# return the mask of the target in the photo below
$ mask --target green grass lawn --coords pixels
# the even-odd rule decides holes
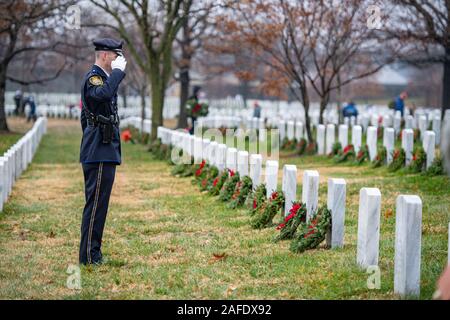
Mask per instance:
[[[2,155],[13,145],[21,138],[22,134],[16,133],[9,133],[5,134],[0,134],[0,156]]]
[[[152,160],[144,145],[123,144],[123,164],[118,168],[103,240],[103,254],[108,260],[107,264],[93,268],[82,268],[81,290],[71,290],[66,287],[68,265],[77,263],[81,215],[84,203],[82,171],[78,162],[80,138],[79,123],[67,120],[49,120],[49,132],[44,138],[32,164],[17,183],[0,219],[0,298],[50,299],[168,299],[398,299],[393,293],[395,215],[395,200],[398,194],[418,194],[423,200],[421,299],[430,299],[435,289],[435,284],[447,261],[447,236],[450,207],[450,180],[445,177],[429,177],[399,173],[388,173],[385,168],[374,169],[346,164],[336,165],[326,157],[292,157],[286,153],[281,154],[280,170],[284,163],[296,164],[299,170],[299,184],[303,169],[317,169],[321,175],[320,204],[326,203],[327,177],[342,177],[347,179],[347,195],[345,245],[343,249],[326,250],[322,247],[299,255],[289,252],[289,242],[271,243],[277,231],[271,228],[259,231],[250,228],[248,215],[244,209],[231,210],[214,198],[201,193],[191,183],[191,178],[177,178],[170,175],[171,168],[166,163]],[[356,244],[359,189],[363,187],[379,187],[382,194],[382,206],[380,252],[381,288],[373,291],[367,288],[368,274],[356,266]],[[302,188],[300,184],[297,192],[300,198]],[[225,254],[222,260],[214,256]]]
[[[26,123],[26,119],[18,117],[8,117],[8,124],[11,132],[0,132],[0,157],[13,145],[32,127],[32,123]]]

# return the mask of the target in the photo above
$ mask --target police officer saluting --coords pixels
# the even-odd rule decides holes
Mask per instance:
[[[82,103],[81,124],[83,132],[80,151],[80,160],[83,169],[85,185],[85,204],[82,218],[79,260],[80,264],[102,264],[101,243],[108,207],[111,192],[115,176],[116,165],[121,165],[121,151],[119,127],[119,119],[117,109],[117,92],[120,83],[125,76],[126,61],[122,53],[122,41],[107,38],[94,41],[95,49],[95,63],[85,77],[82,85],[81,94]]]

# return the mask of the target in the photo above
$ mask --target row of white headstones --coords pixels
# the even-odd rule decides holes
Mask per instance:
[[[438,145],[440,141],[440,133],[442,123],[440,113],[419,114],[415,116],[410,115],[406,115],[402,118],[400,112],[396,111],[394,116],[387,114],[383,115],[375,114],[363,114],[356,117],[345,117],[344,122],[340,124],[352,127],[356,125],[360,125],[365,133],[369,126],[388,128],[393,128],[395,133],[399,134],[401,129],[402,119],[404,119],[404,129],[419,129],[422,134],[431,126],[433,131],[436,133],[436,145]],[[302,121],[287,120],[279,119],[275,125],[280,129],[280,136],[282,140],[286,137],[290,140],[296,139],[298,140],[304,136],[304,126]],[[450,112],[446,112],[444,115],[444,121],[450,121]],[[333,124],[338,125],[332,122],[327,122],[322,125]],[[317,128],[321,123],[314,123],[313,125]],[[379,120],[380,116],[382,119],[381,123]]]
[[[318,154],[323,155],[331,153],[334,144],[337,140],[344,149],[348,144],[348,125],[340,125],[338,129],[338,141],[335,137],[335,125],[329,123],[327,126],[319,125],[317,129],[317,136]],[[431,166],[435,158],[436,138],[436,133],[430,130],[426,130],[421,133],[422,145],[427,157],[426,168]],[[412,161],[414,148],[414,133],[413,129],[403,129],[401,136],[401,144],[402,148],[405,152],[405,165],[409,165]],[[368,148],[370,161],[372,161],[376,158],[378,150],[378,128],[370,125],[367,129],[366,143]],[[396,134],[394,128],[384,128],[383,133],[383,145],[386,149],[387,153],[387,165],[393,161],[393,154],[395,147]],[[356,154],[361,149],[362,139],[362,127],[358,125],[352,126],[351,143],[354,147]]]
[[[39,117],[30,130],[17,142],[6,151],[0,158],[0,213],[3,209],[4,202],[6,203],[14,185],[24,170],[26,170],[28,166],[31,162],[43,136],[47,130],[47,118],[43,117]]]
[[[403,296],[409,295],[418,296],[420,292],[421,247],[422,221],[422,201],[418,195],[399,195],[396,200],[395,264],[394,277],[394,292]],[[241,177],[246,176],[251,177],[255,189],[262,181],[262,155],[238,150],[208,139],[192,136],[187,133],[159,127],[158,136],[163,144],[170,145],[193,157],[196,164],[204,160],[211,165],[215,166],[222,172],[227,169],[237,171]],[[381,193],[378,188],[361,188],[359,196],[358,231],[357,240],[357,264],[363,268],[378,265],[379,256]],[[344,229],[346,198],[346,183],[345,179],[332,178],[328,180],[327,206],[332,212],[332,223],[331,234],[327,238],[332,248],[339,248],[344,246]],[[318,207],[319,189],[319,172],[315,170],[305,170],[303,174],[302,195],[302,202],[306,204],[307,210],[307,220],[309,220]],[[282,190],[286,199],[285,203],[284,214],[288,214],[297,195],[297,167],[293,165],[283,165]],[[275,160],[267,160],[265,166],[265,181],[268,198],[277,188],[279,163]]]
[[[349,143],[349,125],[343,124],[338,126],[338,132],[336,140],[336,126],[332,124],[317,126],[317,137],[318,155],[325,155],[331,153],[334,143],[339,142],[344,149]],[[440,144],[440,134],[441,130],[440,119],[436,119],[433,123],[433,130],[426,130],[427,126],[421,126],[420,136],[424,150],[426,154],[426,168],[428,169],[433,163],[435,156],[435,147]],[[295,139],[299,140],[304,137],[304,126],[302,122],[287,121],[287,136],[284,132],[285,128],[284,121],[280,121],[279,127],[280,131],[279,134],[282,141],[284,136],[291,140]],[[414,132],[412,128],[407,128],[402,130],[401,139],[402,148],[405,152],[405,165],[409,165],[412,161],[414,148]],[[387,165],[393,161],[393,154],[395,147],[395,142],[399,132],[395,128],[385,127],[383,131],[383,145],[386,149],[387,153]],[[370,162],[376,158],[378,151],[378,128],[375,126],[368,126],[366,132],[366,143],[368,147]],[[219,122],[233,126],[237,126],[240,122],[234,117],[214,117],[207,120],[199,120],[198,124],[205,127],[215,128],[220,127]],[[354,124],[351,128],[351,143],[354,147],[356,154],[361,150],[364,127]],[[255,118],[255,120],[259,120],[257,124],[251,126],[247,129],[262,129],[263,125],[260,120]],[[260,132],[259,135],[260,141],[265,140],[265,135]]]
[[[317,137],[318,155],[325,155],[331,153],[335,142],[339,142],[344,149],[349,143],[348,139],[349,135],[349,126],[344,124],[338,126],[338,134],[336,140],[336,127],[333,123],[326,125],[317,125]],[[433,130],[422,130],[420,136],[424,150],[427,156],[426,169],[431,166],[435,157],[435,147],[439,144],[441,127],[439,119],[439,124]],[[414,130],[406,128],[402,130],[401,139],[401,145],[405,152],[405,165],[409,165],[413,159],[414,139]],[[387,153],[387,165],[393,161],[393,154],[395,147],[395,141],[397,136],[395,128],[385,127],[383,131],[383,145],[386,149]],[[378,150],[378,128],[374,126],[368,126],[366,134],[366,143],[368,147],[370,162],[376,158]],[[351,128],[351,143],[354,147],[356,154],[360,151],[362,145],[363,127],[359,125],[353,125]],[[303,132],[303,123],[297,123],[295,131]],[[294,132],[293,122],[288,128],[288,132]],[[295,137],[294,133],[290,133],[287,137]]]

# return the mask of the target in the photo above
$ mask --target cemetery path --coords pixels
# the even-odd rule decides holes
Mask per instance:
[[[177,178],[170,175],[170,167],[165,163],[153,160],[142,145],[123,144],[124,163],[118,168],[104,235],[103,251],[108,263],[94,268],[81,268],[81,290],[67,289],[68,267],[77,263],[79,235],[82,208],[84,204],[82,170],[78,161],[80,137],[79,123],[75,121],[49,119],[49,131],[44,138],[32,164],[18,181],[0,219],[0,298],[49,299],[132,299],[136,298],[223,299],[397,299],[393,294],[393,246],[395,230],[394,197],[400,193],[419,194],[424,202],[423,246],[422,255],[422,298],[429,299],[434,291],[436,281],[446,260],[448,213],[450,209],[450,186],[448,178],[437,177],[425,182],[421,176],[397,177],[344,166],[333,169],[322,161],[299,159],[298,169],[314,167],[326,176],[341,176],[356,180],[348,185],[347,194],[345,248],[338,250],[326,250],[322,248],[299,255],[289,252],[289,242],[273,243],[274,229],[255,231],[250,228],[245,210],[230,210],[216,199],[200,193],[189,178]],[[356,267],[356,238],[359,189],[364,186],[380,187],[383,195],[380,252],[381,286],[380,290],[368,290],[367,285],[367,274]],[[320,186],[320,200],[326,199],[326,180]]]

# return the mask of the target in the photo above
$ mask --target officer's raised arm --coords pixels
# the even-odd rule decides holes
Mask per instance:
[[[112,70],[110,77],[105,81],[101,80],[99,76],[95,75],[91,75],[88,80],[86,84],[86,96],[88,99],[91,98],[99,102],[103,102],[111,100],[117,92],[120,83],[125,76],[125,72],[117,68]]]
[[[108,102],[116,95],[120,83],[125,76],[126,59],[123,57],[122,46],[122,41],[116,41],[112,39],[99,39],[94,42],[96,53],[96,60],[95,65],[99,68],[95,68],[89,73],[85,83],[85,96],[87,100],[93,100],[96,102]]]

